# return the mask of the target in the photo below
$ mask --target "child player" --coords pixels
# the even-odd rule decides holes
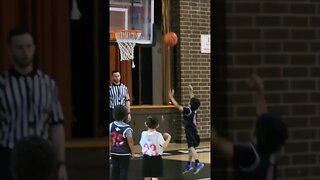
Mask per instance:
[[[192,157],[195,161],[194,170],[194,174],[197,174],[204,166],[204,164],[199,162],[195,148],[200,145],[200,138],[197,131],[197,111],[200,106],[200,101],[198,98],[194,97],[193,91],[193,87],[189,84],[189,88],[190,100],[189,105],[185,107],[179,105],[173,96],[174,94],[174,90],[170,91],[169,92],[169,97],[174,105],[183,113],[183,116],[185,131],[189,153],[189,160],[185,167],[185,169],[182,173],[187,173],[193,170],[192,163],[191,165]]]

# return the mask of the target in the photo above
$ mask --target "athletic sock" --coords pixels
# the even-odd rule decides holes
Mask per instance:
[[[198,158],[197,160],[196,158],[195,163],[198,164],[199,162]]]

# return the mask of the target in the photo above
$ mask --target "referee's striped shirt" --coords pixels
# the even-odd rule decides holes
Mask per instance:
[[[121,83],[118,85],[117,85],[113,83],[109,85],[109,107],[113,109],[114,109],[115,106],[120,105],[125,105],[126,101],[129,101],[130,99],[127,87],[123,84]]]
[[[58,97],[58,91],[54,81],[41,71],[39,70],[33,70],[29,75],[23,75],[12,69],[0,76],[0,144],[4,147],[12,149],[14,146],[15,142],[24,137],[33,135],[37,135],[47,139],[49,138],[49,127],[54,124],[62,123],[63,119],[64,119],[62,109]]]

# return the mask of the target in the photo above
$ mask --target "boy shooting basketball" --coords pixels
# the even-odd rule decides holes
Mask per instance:
[[[183,117],[185,129],[185,133],[187,141],[189,153],[189,160],[185,167],[184,173],[190,172],[193,168],[191,162],[193,157],[194,161],[195,159],[194,174],[197,174],[204,166],[204,164],[199,162],[195,148],[200,145],[200,138],[197,131],[197,111],[200,106],[200,101],[198,98],[194,97],[193,88],[190,84],[189,86],[189,90],[190,98],[189,106],[184,107],[178,104],[174,97],[173,98],[174,92],[174,90],[170,91],[169,92],[169,97],[174,105],[183,113]]]

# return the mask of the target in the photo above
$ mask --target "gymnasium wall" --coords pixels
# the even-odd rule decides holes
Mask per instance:
[[[176,91],[175,95],[178,101],[185,105],[187,105],[189,101],[188,85],[191,84],[194,88],[195,95],[199,97],[201,101],[201,107],[199,113],[200,125],[199,132],[202,139],[210,139],[210,62],[210,54],[204,54],[200,52],[200,34],[210,34],[210,0],[180,0],[178,1],[171,1],[171,30],[175,32],[179,38],[179,43],[174,49],[174,56],[173,61],[175,69],[174,86]],[[181,121],[176,123],[176,128],[181,136],[181,140],[184,141],[185,137]]]
[[[254,72],[258,73],[265,82],[266,98],[270,112],[282,116],[289,128],[289,139],[279,156],[280,168],[278,179],[285,180],[315,180],[320,178],[320,91],[320,14],[320,1],[309,1],[295,0],[279,1],[261,0],[257,1],[251,0],[227,0],[218,2],[214,16],[216,30],[214,36],[218,39],[213,47],[221,48],[216,56],[217,60],[214,75],[215,79],[214,102],[216,109],[214,109],[215,125],[219,130],[237,143],[250,141],[252,131],[248,131],[253,127],[255,116],[255,108],[252,94],[243,82]],[[215,179],[232,179],[230,168],[223,160],[216,158],[214,163],[215,167],[214,175]]]

